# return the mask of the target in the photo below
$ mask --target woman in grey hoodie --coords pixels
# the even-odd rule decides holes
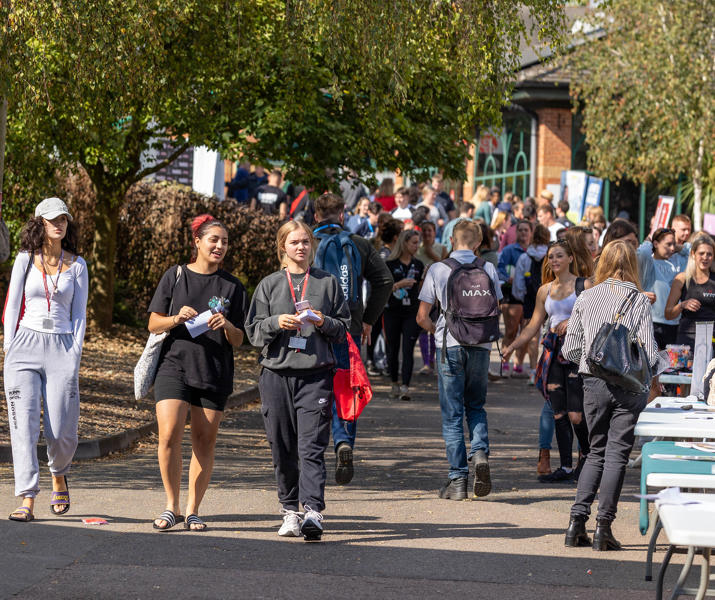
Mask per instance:
[[[262,366],[259,382],[263,418],[275,468],[279,498],[284,516],[278,535],[297,537],[302,534],[306,540],[318,540],[322,535],[322,527],[326,473],[324,455],[330,436],[335,358],[330,344],[344,342],[350,323],[350,312],[337,280],[333,275],[311,266],[313,237],[310,228],[301,221],[288,221],[277,232],[277,251],[282,268],[259,282],[252,299],[245,325],[249,339],[254,346],[262,347],[259,361]],[[304,513],[299,512],[299,504],[303,505]]]

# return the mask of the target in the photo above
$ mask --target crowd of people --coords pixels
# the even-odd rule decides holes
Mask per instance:
[[[600,490],[594,549],[603,550],[620,547],[611,532],[637,418],[649,398],[648,391],[633,394],[598,376],[587,359],[597,331],[628,303],[627,325],[637,334],[655,374],[660,351],[673,342],[693,345],[695,322],[715,319],[715,280],[711,272],[715,242],[703,231],[692,235],[688,216],[675,215],[672,228],[654,229],[640,245],[636,227],[622,217],[608,224],[601,208],[589,207],[580,223],[569,221],[568,204],[557,203],[546,189],[535,199],[479,185],[472,199],[454,203],[438,174],[420,186],[398,187],[388,178],[372,193],[354,177],[340,182],[341,194],[312,195],[303,187],[286,184],[280,171],[249,170],[242,164],[228,191],[254,209],[278,215],[282,222],[275,239],[279,269],[259,282],[251,299],[240,281],[220,267],[232,244],[225,226],[209,214],[196,217],[192,224],[192,261],[170,267],[159,281],[149,308],[149,332],[165,335],[153,387],[159,431],[159,467],[166,494],[166,506],[152,526],[163,532],[182,522],[189,531],[205,531],[208,526],[198,515],[211,477],[217,433],[233,380],[233,350],[247,340],[259,349],[261,410],[274,466],[283,519],[278,534],[316,540],[322,536],[326,474],[325,453],[332,433],[336,484],[347,485],[353,480],[357,421],[341,419],[334,403],[333,377],[336,369],[351,369],[350,347],[362,348],[369,375],[389,378],[391,397],[410,402],[415,348],[419,341],[422,376],[436,374],[449,475],[437,495],[458,501],[472,494],[483,497],[491,492],[486,404],[488,381],[504,377],[523,377],[545,397],[539,423],[538,480],[545,484],[579,483],[565,540],[567,545],[591,545],[585,526],[595,494]],[[57,516],[70,510],[67,476],[76,445],[79,408],[78,372],[86,320],[87,266],[77,252],[77,227],[63,201],[52,197],[41,202],[23,231],[12,274],[5,315],[5,387],[12,440],[16,495],[24,500],[9,519],[31,522],[40,482],[36,448],[42,406],[52,482],[51,509]],[[179,491],[182,474],[181,441],[189,412],[192,444],[186,517],[181,514]],[[187,326],[208,307],[212,309],[204,333],[195,335]],[[504,331],[499,368],[490,369],[490,353]],[[552,471],[550,449],[555,436],[559,467]],[[660,386],[654,376],[649,395],[656,396]],[[464,442],[465,417],[470,447]]]

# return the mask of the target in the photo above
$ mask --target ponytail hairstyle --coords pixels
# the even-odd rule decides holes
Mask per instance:
[[[567,240],[563,239],[550,243],[544,260],[542,266],[542,285],[553,281],[557,278],[552,270],[548,260],[548,256],[552,249],[556,247],[559,247],[563,249],[567,255],[573,258],[569,266],[569,272],[578,276],[578,272],[576,270],[576,262],[573,249]]]
[[[196,239],[202,239],[212,227],[219,227],[227,231],[227,229],[225,225],[210,214],[202,214],[197,216],[192,220],[191,224],[192,242],[191,263],[196,262],[198,255],[198,249],[196,243]]]

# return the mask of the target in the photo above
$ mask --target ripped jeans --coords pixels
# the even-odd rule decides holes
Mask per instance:
[[[578,366],[573,363],[563,363],[556,359],[551,362],[547,383],[549,399],[554,414],[556,438],[562,467],[571,468],[573,463],[572,456],[572,444],[574,433],[578,441],[581,452],[584,456],[588,454],[589,449],[588,430],[583,414],[583,386],[582,379],[578,372]]]

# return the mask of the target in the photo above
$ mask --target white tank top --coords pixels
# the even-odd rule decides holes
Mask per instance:
[[[549,329],[554,329],[559,323],[570,318],[576,299],[576,295],[575,291],[565,298],[561,300],[554,300],[551,296],[551,283],[547,290],[547,297],[545,301],[545,310],[549,316]]]

